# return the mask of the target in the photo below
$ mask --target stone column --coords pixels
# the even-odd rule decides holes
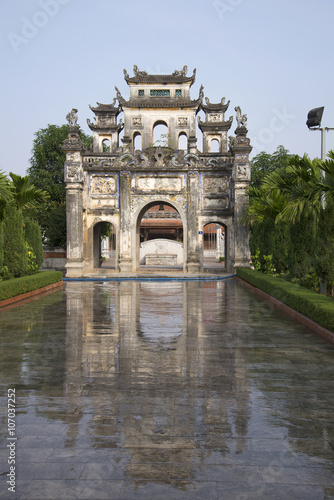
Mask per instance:
[[[249,267],[250,256],[249,245],[249,233],[248,224],[243,221],[245,206],[249,200],[246,191],[249,186],[250,178],[250,170],[249,155],[252,149],[250,145],[250,139],[246,137],[247,133],[247,128],[243,125],[239,125],[235,131],[236,136],[231,147],[232,152],[234,155],[233,178],[234,184],[234,258],[233,267]]]
[[[122,171],[120,177],[120,237],[119,268],[121,272],[132,272],[132,265],[133,261],[131,253],[131,213],[130,172]]]
[[[199,191],[199,174],[195,171],[188,172],[188,201],[187,224],[187,234],[184,233],[183,237],[187,239],[187,257],[186,270],[190,273],[195,273],[200,271],[200,252],[198,228],[198,213]]]
[[[76,124],[69,127],[69,136],[64,142],[62,148],[66,153],[66,160],[64,166],[64,174],[66,185],[66,208],[67,230],[67,249],[66,272],[66,277],[82,277],[84,267],[83,250],[83,202],[82,197],[84,177],[82,163],[82,153],[84,148],[79,136],[79,128]]]

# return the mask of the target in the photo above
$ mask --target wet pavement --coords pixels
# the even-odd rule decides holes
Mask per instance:
[[[15,389],[15,428],[3,415],[1,428],[0,481],[0,499],[91,499],[169,499],[334,499],[334,347],[255,296],[233,279],[223,281],[201,282],[145,282],[65,283],[64,289],[25,304],[0,311],[1,407],[7,410],[8,390]],[[14,457],[15,493],[8,491],[9,457]]]

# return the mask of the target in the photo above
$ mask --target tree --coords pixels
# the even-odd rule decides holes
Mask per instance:
[[[3,211],[6,205],[12,198],[12,193],[10,188],[10,184],[6,174],[2,171],[0,171],[0,220],[2,220],[3,216]]]
[[[10,175],[12,182],[10,186],[13,198],[17,208],[31,214],[35,212],[41,203],[45,202],[49,197],[47,192],[37,188],[31,183],[29,176],[22,177],[11,172],[10,171]]]
[[[27,217],[24,222],[24,232],[25,238],[27,245],[32,249],[30,250],[33,255],[30,260],[31,260],[33,264],[38,270],[42,264],[44,256],[42,242],[42,238],[38,222]]]
[[[41,129],[35,133],[35,138],[33,142],[32,155],[30,159],[30,167],[28,171],[31,182],[39,189],[44,190],[48,193],[49,198],[38,211],[38,220],[42,229],[44,239],[51,245],[57,246],[66,244],[66,195],[64,177],[64,164],[66,156],[61,147],[64,141],[68,136],[69,125],[56,126],[58,125],[48,125],[46,129]],[[80,131],[80,138],[88,149],[91,139],[89,136]]]
[[[325,279],[332,280],[333,240],[332,229],[333,225],[334,183],[334,152],[330,150],[327,160],[323,161],[316,159],[312,160],[307,156],[302,157],[296,156],[290,158],[287,167],[272,171],[265,176],[259,188],[249,188],[250,200],[248,210],[248,218],[251,222],[260,223],[274,219],[276,224],[280,222],[290,225],[289,245],[286,260],[290,276],[303,280],[311,273],[313,264],[318,275],[321,279],[321,292],[325,293]],[[273,209],[273,202],[279,199],[285,200],[280,207],[276,202],[276,217]]]
[[[264,177],[270,173],[279,169],[286,168],[288,165],[289,160],[291,156],[287,150],[281,144],[273,154],[262,152],[255,156],[251,161],[251,178],[250,187],[260,187]]]
[[[15,277],[19,277],[27,273],[28,257],[24,236],[23,217],[21,210],[17,209],[14,204],[9,204],[4,208],[3,231],[4,238],[3,251],[4,256],[3,259],[3,268],[6,269],[5,277],[8,278]]]

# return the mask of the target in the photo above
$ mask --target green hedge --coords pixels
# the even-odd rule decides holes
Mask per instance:
[[[8,299],[18,295],[33,291],[46,286],[62,281],[62,272],[58,271],[42,271],[38,273],[33,275],[16,278],[0,282],[0,301]]]
[[[273,276],[263,274],[260,272],[246,268],[237,268],[237,276],[241,278],[256,287],[281,301],[288,306],[297,311],[303,314],[327,329],[334,331],[334,300],[329,297],[324,296],[302,287],[298,285]]]

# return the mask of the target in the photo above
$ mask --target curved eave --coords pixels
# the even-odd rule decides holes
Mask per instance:
[[[205,122],[199,121],[198,124],[199,127],[202,132],[205,130],[206,131],[215,131],[228,130],[230,129],[232,125],[233,120],[234,119],[222,122]]]
[[[227,108],[228,109],[230,102],[229,100],[228,103],[224,104],[219,103],[215,104],[211,104],[207,105],[202,104],[201,109],[205,112],[226,112]]]
[[[120,131],[123,129],[124,125],[122,122],[122,124],[118,124],[113,126],[109,125],[99,125],[91,123],[90,124],[87,120],[87,124],[92,131],[102,132],[105,133],[110,131],[111,132],[115,132]]]
[[[119,106],[114,106],[114,104],[104,104],[97,102],[98,106],[94,107],[90,105],[89,106],[90,109],[94,112],[105,112],[114,113],[119,112]]]

